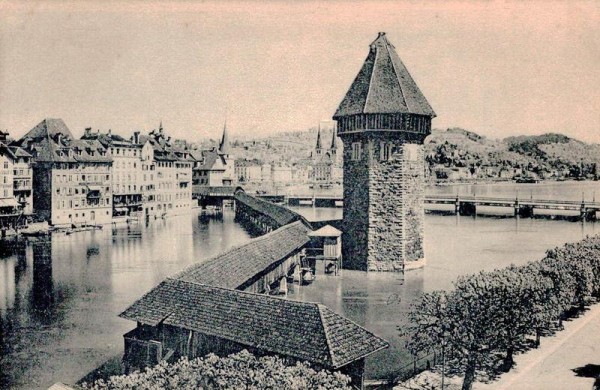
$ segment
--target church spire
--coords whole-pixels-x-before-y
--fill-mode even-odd
[[[223,154],[230,154],[230,147],[228,134],[227,129],[227,124],[225,119],[225,121],[221,141],[219,147],[219,151]]]
[[[337,150],[337,126],[334,124],[333,128],[331,145],[330,150]]]
[[[315,149],[317,154],[320,154],[322,150],[321,137],[321,127],[319,122],[319,124],[317,138],[316,145]]]

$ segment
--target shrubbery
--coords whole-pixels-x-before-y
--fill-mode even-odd
[[[600,298],[600,237],[593,237],[549,251],[544,259],[519,267],[513,266],[503,269],[461,277],[454,283],[455,289],[449,292],[439,291],[423,294],[421,300],[413,306],[409,315],[411,322],[407,346],[414,355],[425,352],[440,351],[443,345],[445,357],[455,370],[464,373],[463,390],[471,389],[476,373],[480,371],[492,377],[513,367],[513,354],[524,344],[527,336],[535,336],[535,345],[539,344],[541,334],[561,326],[566,314],[578,310],[583,310],[591,298]]]
[[[284,359],[274,356],[256,357],[245,350],[236,354],[221,358],[213,354],[191,360],[184,358],[173,364],[162,362],[153,367],[127,375],[113,376],[107,381],[99,380],[91,384],[83,384],[84,389],[96,390],[113,389],[215,389],[287,389],[291,390],[314,389],[328,390],[339,389],[349,389],[350,378],[337,372],[333,373],[325,370],[315,371],[307,362],[299,362],[294,365],[287,365]]]

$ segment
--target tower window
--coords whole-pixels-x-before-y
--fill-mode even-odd
[[[390,158],[391,153],[393,145],[389,143],[381,142],[380,145],[380,160],[383,161],[388,161]]]
[[[355,142],[353,143],[352,144],[352,160],[360,160],[362,152],[362,144],[359,142]]]

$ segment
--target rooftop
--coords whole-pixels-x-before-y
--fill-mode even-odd
[[[394,47],[388,40],[385,33],[379,33],[377,39],[371,44],[369,53],[362,67],[338,108],[333,118],[335,119],[344,116],[363,114],[408,113],[435,117],[435,113],[423,95],[396,52]]]
[[[235,196],[236,201],[245,204],[260,213],[269,217],[281,226],[289,224],[296,221],[303,221],[308,226],[309,226],[308,222],[301,216],[295,212],[285,207],[274,204],[274,203],[251,196],[243,192],[238,192]],[[288,166],[287,169],[291,169]]]
[[[168,278],[125,310],[119,317],[155,326],[161,323],[195,331],[233,341],[252,348],[309,361],[333,369],[339,368],[389,346],[387,342],[353,322],[337,314],[320,304],[302,302],[204,285],[187,281]]]
[[[309,229],[299,221],[280,228],[265,235],[252,239],[247,243],[220,254],[206,261],[193,265],[174,277],[177,279],[215,286],[235,289],[253,283],[255,279],[275,266],[281,261],[288,257],[291,253],[301,248],[309,241],[308,235]]]

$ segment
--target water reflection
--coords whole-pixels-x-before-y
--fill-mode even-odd
[[[228,209],[224,215],[206,217],[196,214],[154,221],[148,225],[132,225],[67,235],[58,233],[45,240],[32,240],[15,247],[6,240],[0,244],[0,350],[0,388],[47,388],[56,381],[74,383],[107,359],[122,353],[122,335],[133,326],[130,322],[116,316],[136,299],[164,279],[193,263],[213,256],[248,239],[248,234],[233,222],[233,213]]]
[[[132,302],[165,278],[198,261],[209,258],[249,239],[248,233],[234,221],[233,211],[227,210],[222,216],[196,214],[154,221],[147,226],[143,224],[72,234],[55,234],[48,240],[0,246],[0,348],[4,357],[0,362],[0,388],[46,388],[56,381],[74,383],[107,359],[122,353],[122,335],[134,325],[116,316]],[[597,232],[596,224],[531,219],[485,218],[427,215],[425,221],[426,268],[404,274],[373,274],[344,270],[342,278],[322,274],[309,286],[294,286],[290,298],[322,303],[389,340],[393,347],[389,350],[380,352],[367,360],[367,377],[384,377],[410,361],[396,327],[405,324],[409,304],[423,291],[448,288],[459,275],[506,266],[511,263],[520,264],[541,258],[547,249]],[[342,209],[302,208],[318,219],[341,218]]]

